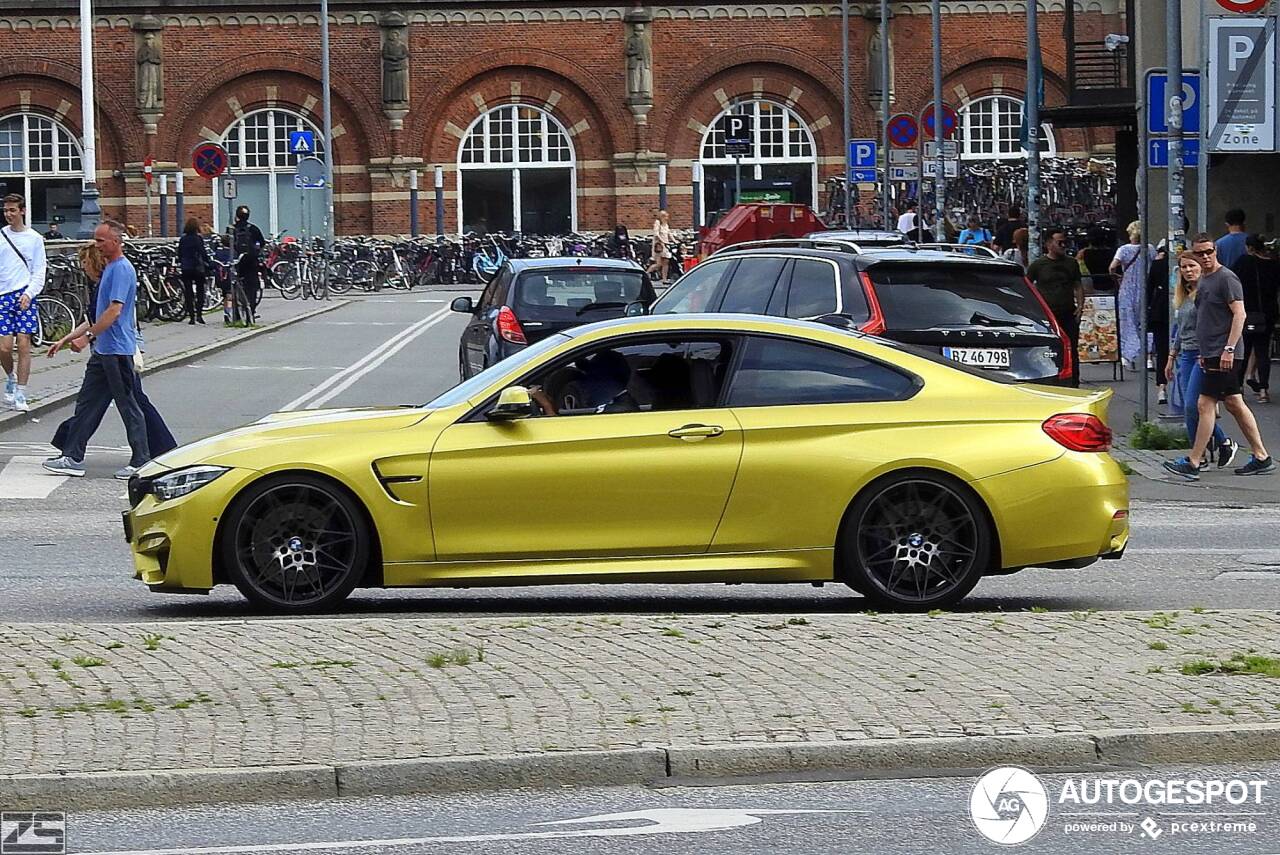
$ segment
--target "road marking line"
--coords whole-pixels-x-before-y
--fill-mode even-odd
[[[57,476],[45,471],[41,465],[44,458],[36,457],[14,456],[0,473],[0,499],[45,499],[56,489],[68,480],[66,476]]]
[[[434,320],[448,315],[450,310],[445,308],[417,322],[405,330],[396,334],[359,360],[287,404],[280,409],[287,411],[314,408],[309,406],[304,406],[308,401],[322,394],[334,385],[341,382],[350,374],[359,371],[363,366],[377,358],[384,351],[396,345],[401,339],[413,335],[426,324]]]
[[[266,370],[289,371],[312,371],[316,370],[335,371],[341,370],[346,366],[326,366],[322,365],[312,366],[253,365],[218,365],[206,363],[192,364],[183,367],[190,369],[243,371],[262,371]]]
[[[432,327],[450,318],[447,309],[446,314],[437,316],[431,322],[424,325],[412,334],[404,337],[393,347],[387,350],[375,360],[353,374],[348,378],[330,391],[313,400],[307,405],[306,409],[314,409],[329,401],[354,384],[362,377],[376,369],[422,334]]]

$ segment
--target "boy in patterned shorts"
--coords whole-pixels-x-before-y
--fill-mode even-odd
[[[21,412],[29,411],[26,388],[30,373],[32,337],[38,332],[37,297],[45,284],[46,262],[43,237],[25,224],[25,198],[17,194],[9,194],[3,198],[3,213],[7,224],[0,232],[0,347],[0,365],[6,374],[3,403]],[[13,358],[16,338],[17,359]]]

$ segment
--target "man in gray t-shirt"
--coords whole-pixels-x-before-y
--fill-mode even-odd
[[[1201,233],[1192,242],[1191,252],[1203,269],[1196,296],[1196,331],[1200,347],[1200,366],[1204,374],[1197,402],[1186,402],[1186,406],[1197,406],[1199,420],[1190,455],[1164,464],[1166,471],[1192,481],[1199,480],[1199,468],[1194,462],[1203,458],[1215,425],[1217,401],[1222,401],[1234,418],[1251,447],[1253,456],[1247,464],[1234,470],[1236,475],[1259,475],[1275,472],[1276,466],[1263,444],[1255,418],[1244,402],[1240,378],[1235,365],[1235,351],[1241,341],[1245,320],[1242,285],[1234,273],[1219,263],[1211,236]]]

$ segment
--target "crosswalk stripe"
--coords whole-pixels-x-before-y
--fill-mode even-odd
[[[66,476],[58,476],[44,471],[41,466],[43,457],[14,456],[0,472],[0,499],[45,499],[58,487],[68,480]]]

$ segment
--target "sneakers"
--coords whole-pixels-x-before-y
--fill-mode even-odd
[[[84,464],[65,456],[42,462],[42,468],[50,473],[55,474],[76,477],[82,477],[87,473]]]
[[[1242,467],[1237,468],[1233,471],[1236,475],[1247,476],[1266,474],[1270,474],[1276,471],[1276,465],[1272,457],[1260,460],[1255,456],[1251,455],[1248,463]]]
[[[1216,454],[1217,458],[1217,465],[1219,469],[1225,468],[1230,465],[1234,459],[1239,448],[1238,443],[1229,439],[1219,447]]]
[[[1160,388],[1158,395],[1157,404],[1168,404],[1168,399],[1166,390]]]
[[[113,475],[114,479],[127,481],[138,471],[138,467],[128,465],[116,471]]]
[[[1166,471],[1190,481],[1198,481],[1200,478],[1198,467],[1192,464],[1188,457],[1183,457],[1173,461],[1165,461],[1162,466]]]
[[[16,379],[12,376],[7,376],[3,396],[4,405],[12,405],[14,401],[17,388]]]
[[[15,391],[10,403],[10,407],[19,412],[30,412],[30,407],[25,394],[21,389]]]

